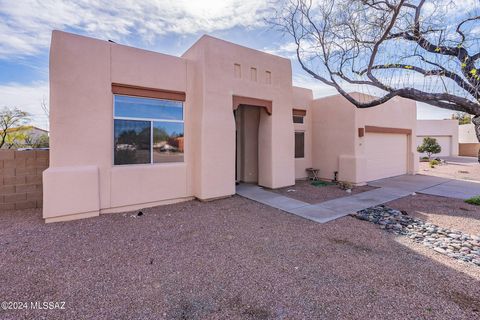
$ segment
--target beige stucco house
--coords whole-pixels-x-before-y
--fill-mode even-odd
[[[477,157],[480,149],[480,144],[478,141],[475,130],[474,123],[459,125],[459,155],[464,156]]]
[[[417,146],[421,145],[425,137],[435,138],[441,147],[441,152],[434,156],[459,156],[459,129],[458,120],[454,119],[447,119],[445,120],[417,120],[417,137],[416,142]],[[426,156],[420,153],[419,156]]]
[[[356,109],[340,95],[314,100],[311,90],[293,86],[290,60],[241,46],[208,36],[203,36],[180,57],[147,51],[54,30],[50,53],[50,147],[50,167],[44,173],[44,202],[43,215],[47,222],[67,220],[193,199],[210,200],[234,195],[236,182],[250,182],[268,188],[278,188],[293,185],[295,181],[306,177],[306,168],[318,168],[320,177],[363,184],[371,180],[402,174],[414,174],[419,166],[416,151],[416,107],[414,102],[402,99],[394,99],[384,105],[367,109]]]

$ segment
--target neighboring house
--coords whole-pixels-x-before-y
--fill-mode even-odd
[[[447,120],[417,120],[417,135],[416,142],[417,146],[421,145],[425,137],[435,138],[441,147],[441,153],[433,155],[436,156],[458,156],[459,152],[459,127],[457,119],[449,119]],[[427,156],[423,153],[419,153],[419,156]]]
[[[475,132],[475,128],[473,123],[469,123],[471,124],[458,125],[459,137],[459,143],[479,143],[478,139]]]
[[[26,126],[21,126],[7,129],[7,139],[6,137],[7,143],[2,148],[9,148],[9,142],[15,142],[15,146],[19,147],[23,147],[28,144],[29,139],[32,140],[37,139],[44,135],[48,135],[49,131],[33,126],[24,125]]]
[[[477,157],[480,148],[480,144],[476,135],[474,126],[473,122],[469,124],[459,125],[459,156],[466,156]]]
[[[312,90],[292,86],[292,73],[290,60],[241,46],[208,36],[203,36],[180,57],[176,57],[66,33],[53,31],[50,55],[50,146],[50,167],[44,173],[44,202],[43,215],[47,222],[76,219],[111,212],[117,212],[193,199],[209,200],[235,195],[235,182],[251,182],[271,189],[294,185],[296,179],[306,178],[306,168],[318,168],[320,177],[364,184],[368,181],[407,173],[414,174],[418,166],[415,141],[416,133],[416,105],[413,101],[397,98],[381,106],[358,110],[340,95],[313,100]]]

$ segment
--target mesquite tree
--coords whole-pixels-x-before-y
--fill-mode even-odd
[[[14,128],[26,124],[30,120],[29,118],[30,114],[17,108],[8,108],[4,107],[4,108],[0,110],[0,148],[4,147],[5,143],[9,145],[9,148],[14,145],[15,139],[15,132],[10,131]],[[13,136],[9,137],[9,134]]]
[[[480,61],[480,19],[479,0],[452,1],[448,0],[320,0],[316,2],[305,0],[287,0],[271,22],[291,36],[296,46],[296,56],[302,68],[316,79],[334,88],[358,108],[367,108],[379,105],[397,96],[414,100],[442,108],[472,114],[477,136],[480,142]],[[349,93],[352,87],[373,93],[373,97],[363,99]]]

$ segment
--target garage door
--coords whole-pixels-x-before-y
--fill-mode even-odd
[[[451,136],[432,136],[430,137],[435,138],[441,147],[441,149],[442,149],[440,153],[433,156],[450,156],[451,154]],[[417,136],[417,146],[422,144],[423,142],[423,136],[419,136],[418,138]],[[420,156],[426,156],[426,154],[420,154]]]
[[[367,164],[366,181],[370,181],[379,179],[389,177],[405,174],[407,173],[407,134],[375,133],[367,133],[365,136],[365,153],[367,160]]]

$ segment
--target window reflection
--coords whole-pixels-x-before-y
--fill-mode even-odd
[[[169,122],[153,122],[153,163],[176,162],[180,162],[184,160],[184,127],[183,123]]]
[[[150,121],[120,120],[116,119],[114,122],[114,165],[131,164],[143,164],[151,162],[150,145]]]
[[[183,109],[183,102],[159,99],[114,95],[114,165],[132,164],[184,162],[184,132]]]
[[[137,118],[148,119],[177,120],[183,120],[183,103],[179,101],[165,100],[159,99],[124,96],[115,96],[115,116],[118,117]]]

